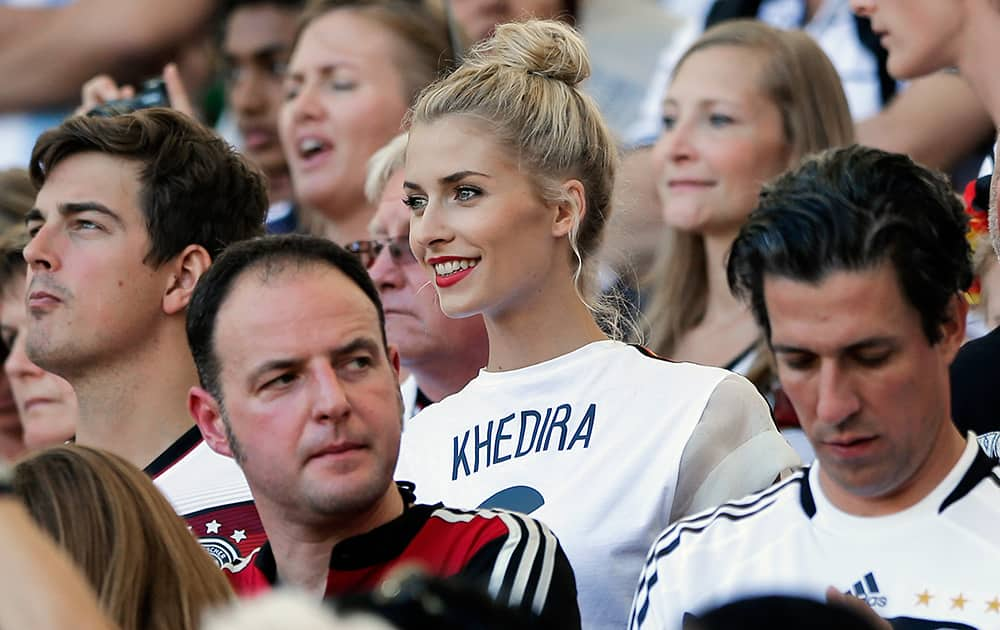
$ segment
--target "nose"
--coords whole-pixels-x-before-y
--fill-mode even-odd
[[[817,421],[833,425],[838,424],[852,416],[860,410],[860,400],[848,375],[844,373],[842,369],[833,362],[828,362],[821,366],[818,377],[816,408]]]
[[[385,290],[389,290],[401,288],[404,283],[404,278],[400,268],[392,259],[389,246],[384,246],[367,270],[380,293]]]
[[[4,371],[12,383],[22,379],[42,375],[42,369],[28,359],[25,349],[25,340],[24,335],[19,333],[15,339],[4,362]]]
[[[874,0],[850,0],[849,3],[853,12],[857,15],[863,17],[870,17],[874,11],[875,7],[875,3]]]
[[[338,377],[336,369],[326,359],[317,361],[312,370],[312,394],[313,418],[320,422],[345,420],[351,413],[351,405],[346,389]]]
[[[58,259],[55,245],[56,233],[47,226],[42,226],[28,242],[24,248],[23,255],[30,272],[51,271],[58,268]]]
[[[243,68],[233,81],[229,92],[229,99],[234,109],[238,112],[249,114],[259,113],[265,109],[266,103],[262,81],[259,73],[249,68]]]
[[[418,261],[423,262],[426,252],[449,242],[455,237],[448,220],[447,211],[439,205],[428,200],[427,205],[420,214],[412,214],[410,220],[410,245]]]
[[[694,159],[697,154],[695,144],[693,140],[693,131],[692,126],[688,121],[677,118],[672,127],[664,130],[654,148],[654,156],[658,155],[663,162],[679,162]]]
[[[322,117],[324,110],[316,88],[312,84],[306,83],[301,86],[299,92],[284,106],[291,108],[292,118],[295,121],[313,120]]]

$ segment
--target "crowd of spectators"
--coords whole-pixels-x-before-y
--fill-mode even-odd
[[[1000,419],[999,237],[993,150],[1000,118],[1000,80],[991,67],[1000,17],[997,0],[385,0],[0,0],[0,350],[0,534],[0,628],[557,628],[612,629],[1000,627]]]

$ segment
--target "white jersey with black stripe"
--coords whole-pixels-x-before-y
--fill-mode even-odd
[[[679,521],[666,530],[651,548],[633,603],[630,629],[681,629],[684,617],[739,598],[768,594],[796,595],[822,600],[829,585],[866,600],[878,614],[890,620],[895,628],[1000,628],[1000,540],[997,535],[1000,518],[1000,470],[980,450],[971,433],[963,456],[945,479],[923,501],[899,513],[878,517],[857,517],[840,511],[829,502],[818,483],[818,464],[767,490]]]

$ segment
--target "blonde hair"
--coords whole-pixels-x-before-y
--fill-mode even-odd
[[[52,536],[81,569],[97,593],[101,606],[122,630],[197,630],[204,610],[230,602],[233,594],[225,577],[146,475],[122,458],[108,452],[77,445],[65,445],[42,450],[15,465],[12,486],[38,524]]]
[[[620,312],[610,303],[596,297],[596,257],[611,208],[611,195],[619,159],[617,147],[594,101],[578,87],[590,75],[590,62],[583,40],[570,26],[554,20],[531,20],[498,25],[493,36],[469,50],[462,65],[451,75],[429,86],[420,96],[410,116],[410,125],[425,124],[449,115],[464,115],[485,121],[497,142],[514,156],[522,171],[531,177],[541,199],[547,203],[576,204],[561,187],[567,179],[578,179],[584,186],[585,213],[569,234],[569,244],[576,266],[573,280],[578,296],[613,335],[620,327]]]
[[[761,56],[764,62],[758,76],[761,90],[780,111],[785,139],[790,149],[790,168],[807,155],[827,148],[852,144],[854,136],[854,126],[839,76],[832,64],[816,43],[803,31],[783,31],[754,20],[732,20],[708,29],[681,57],[674,70],[674,76],[691,56],[702,50],[722,46],[745,48]],[[670,356],[679,338],[703,320],[707,304],[707,263],[702,235],[669,229],[647,282],[653,299],[647,311],[651,349],[664,356]],[[761,364],[751,368],[751,377],[764,370]]]
[[[450,37],[449,26],[443,10],[426,2],[405,0],[309,0],[300,16],[298,29],[295,40],[296,44],[302,33],[314,20],[336,10],[350,10],[369,19],[391,33],[399,45],[392,57],[403,81],[403,88],[407,101],[411,102],[423,88],[450,68],[455,59]]]
[[[406,147],[408,140],[408,133],[404,132],[396,136],[372,155],[367,164],[367,171],[365,185],[365,195],[370,204],[377,205],[381,199],[388,181],[404,164]]]

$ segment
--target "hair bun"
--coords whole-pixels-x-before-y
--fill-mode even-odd
[[[571,86],[576,86],[590,76],[591,68],[588,54],[582,38],[574,29],[565,23],[553,20],[531,20],[523,22],[515,22],[498,25],[492,37],[481,44],[471,56],[484,65],[497,64],[566,83]]]

